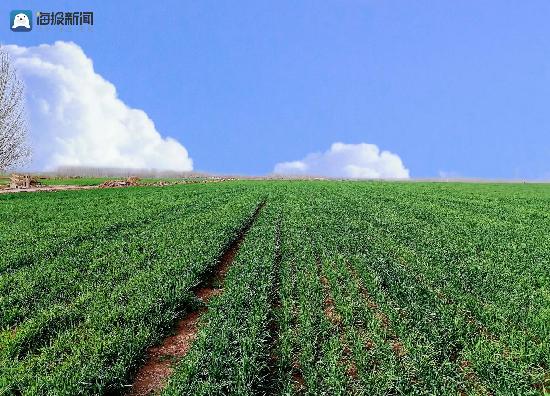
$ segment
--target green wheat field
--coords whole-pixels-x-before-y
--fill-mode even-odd
[[[192,312],[202,312],[193,341],[186,355],[172,359],[170,375],[157,393],[164,395],[542,395],[550,392],[550,185],[538,184],[515,184],[318,181],[229,181],[220,183],[0,195],[0,395],[122,395],[127,393],[151,346],[157,345],[174,331],[174,323]],[[218,264],[223,252],[238,238],[242,239],[218,293],[205,303],[192,292]]]

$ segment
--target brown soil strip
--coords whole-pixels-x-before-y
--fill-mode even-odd
[[[224,178],[220,179],[190,180],[171,182],[167,182],[160,180],[156,182],[149,182],[136,184],[122,185],[118,185],[111,180],[98,185],[43,185],[20,189],[16,188],[11,188],[8,186],[0,186],[0,194],[18,193],[47,192],[52,192],[72,190],[83,190],[113,188],[138,187],[148,186],[151,187],[164,187],[179,184],[183,184],[216,183],[237,180],[230,178]]]
[[[275,235],[275,255],[273,263],[273,275],[274,275],[271,293],[271,308],[267,326],[268,330],[268,357],[266,377],[264,382],[265,388],[263,393],[267,395],[274,395],[279,393],[280,384],[280,380],[278,360],[279,360],[278,353],[279,331],[278,314],[281,308],[280,293],[281,272],[280,269],[282,259],[281,244],[281,225],[279,220],[276,226]]]
[[[305,391],[306,387],[306,383],[304,378],[303,377],[299,363],[295,362],[291,375],[292,375],[292,379],[295,386],[295,389],[298,394],[300,394]]]
[[[357,380],[357,366],[352,356],[351,350],[347,341],[342,317],[338,312],[335,306],[331,291],[329,280],[322,273],[322,267],[321,258],[317,256],[317,264],[321,275],[320,280],[321,284],[322,284],[325,296],[324,305],[324,313],[326,317],[337,330],[342,348],[342,355],[340,363],[346,369],[346,373],[351,380]]]
[[[359,276],[354,268],[347,262],[346,264],[363,297],[366,302],[367,306],[378,320],[387,337],[387,341],[390,345],[395,357],[399,360],[405,356],[407,352],[403,344],[393,329],[387,315],[379,309],[378,305],[371,296],[362,283]]]
[[[142,396],[154,394],[163,388],[166,384],[168,377],[172,374],[175,364],[186,355],[196,337],[198,330],[198,322],[201,316],[208,310],[205,306],[190,312],[176,324],[172,334],[166,338],[158,345],[150,347],[146,353],[146,361],[137,372],[134,381],[126,395],[131,396]],[[195,296],[206,304],[213,297],[223,293],[222,285],[228,270],[236,255],[243,240],[265,204],[264,200],[256,209],[253,215],[239,232],[237,238],[233,240],[217,261],[217,265],[207,273],[205,281],[193,289]]]
[[[299,346],[293,342],[293,360],[290,374],[295,393],[300,395],[304,393],[306,389],[306,383],[304,378],[299,360],[297,349]],[[297,303],[296,289],[297,291],[296,279],[294,276],[291,281],[292,283],[294,294],[293,292],[292,308],[291,329],[298,329],[298,319],[299,311],[296,301]],[[293,273],[297,272],[296,264],[293,259],[290,263],[291,268]]]
[[[494,396],[493,392],[486,388],[483,384],[480,379],[475,372],[473,368],[471,363],[467,360],[462,360],[460,363],[460,371],[463,377],[468,384],[474,388],[476,395],[481,395]],[[458,389],[458,392],[462,395],[466,395],[468,394],[465,389]]]
[[[539,383],[533,384],[534,389],[536,389],[543,395],[547,395],[550,391],[550,372],[547,372],[544,376],[544,378]]]
[[[334,325],[341,333],[342,329],[342,319],[340,315],[335,308],[334,301],[331,295],[330,291],[330,287],[328,279],[323,275],[320,280],[324,290],[325,295],[324,306],[324,312],[325,316],[333,326]]]
[[[14,193],[35,192],[50,192],[70,190],[83,190],[96,189],[100,186],[89,186],[67,185],[56,185],[52,186],[40,186],[23,189],[19,189],[3,188],[0,189],[0,194]]]

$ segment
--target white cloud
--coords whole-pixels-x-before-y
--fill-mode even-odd
[[[129,168],[149,168],[187,171],[192,170],[193,165],[186,148],[173,138],[160,136],[153,122],[144,111],[128,107],[117,95],[115,86],[93,70],[93,62],[76,43],[59,41],[52,45],[43,44],[35,47],[5,46],[11,56],[19,75],[26,84],[27,110],[29,116],[33,154],[32,169],[48,169],[63,165]]]
[[[323,153],[313,153],[298,161],[284,162],[275,165],[274,173],[281,175],[295,175],[322,176],[340,178],[360,178],[409,179],[409,172],[398,155],[387,151],[380,151],[377,145],[364,143],[356,144],[346,144],[337,142],[332,144],[329,150]]]

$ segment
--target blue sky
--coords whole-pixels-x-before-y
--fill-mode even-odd
[[[61,40],[76,42],[93,62],[96,72],[116,86],[119,98],[130,107],[144,110],[163,136],[172,136],[184,145],[198,170],[227,173],[261,174],[270,173],[278,162],[301,160],[309,154],[328,150],[334,142],[374,144],[399,156],[413,178],[452,176],[489,178],[550,179],[550,1],[362,1],[358,0],[316,1],[166,1],[153,3],[149,1],[6,1],[0,3],[0,15],[5,14],[6,24],[0,31],[1,43],[29,46]],[[95,24],[92,30],[45,28],[26,33],[12,33],[7,22],[11,9],[49,11],[94,10]]]

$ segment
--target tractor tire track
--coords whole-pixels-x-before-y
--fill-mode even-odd
[[[131,396],[143,396],[155,393],[164,387],[173,371],[175,364],[187,354],[199,330],[198,324],[201,317],[208,309],[207,304],[211,298],[223,293],[223,282],[227,273],[237,254],[241,245],[250,229],[255,222],[266,203],[265,198],[257,207],[250,218],[241,229],[236,237],[223,252],[214,267],[206,273],[204,282],[195,287],[192,291],[196,298],[202,302],[201,307],[191,311],[178,321],[173,330],[173,334],[164,339],[157,345],[151,347],[147,350],[145,362],[138,370],[128,392],[124,395]]]

